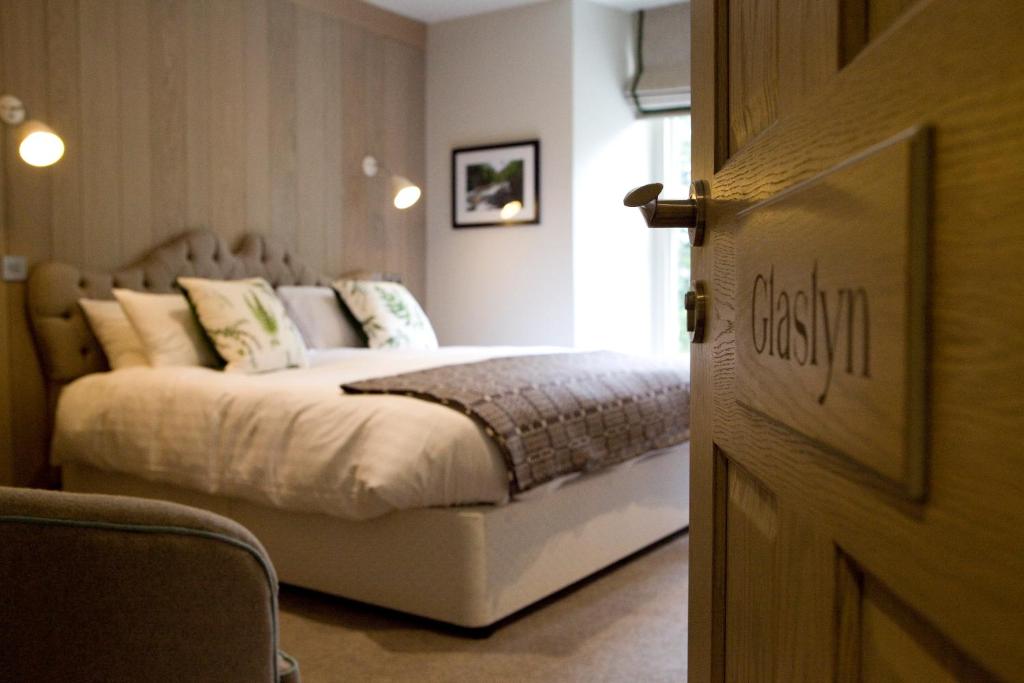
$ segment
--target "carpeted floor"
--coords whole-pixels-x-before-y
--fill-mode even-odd
[[[301,589],[281,587],[281,647],[298,659],[304,683],[383,681],[517,681],[686,681],[686,630],[688,538],[684,535],[669,539],[505,621],[487,637],[480,637],[435,623]]]

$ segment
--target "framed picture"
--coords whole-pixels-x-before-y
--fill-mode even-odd
[[[452,154],[452,215],[454,228],[536,224],[540,221],[539,170],[539,140],[497,145],[455,149]]]

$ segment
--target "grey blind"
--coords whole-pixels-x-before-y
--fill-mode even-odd
[[[686,2],[639,12],[637,16],[637,70],[632,81],[629,96],[640,113],[656,113],[690,108],[690,3]]]

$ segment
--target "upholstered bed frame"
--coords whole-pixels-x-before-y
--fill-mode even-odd
[[[135,264],[112,273],[88,271],[63,263],[44,263],[34,269],[28,285],[29,314],[44,374],[54,389],[81,376],[108,369],[105,356],[87,324],[78,302],[81,298],[112,299],[114,287],[163,294],[174,291],[179,276],[193,276],[217,279],[236,279],[248,277],[265,277],[273,286],[326,284],[326,280],[304,264],[282,245],[261,235],[247,234],[234,252],[214,231],[193,230],[164,243]]]
[[[688,443],[664,453],[579,479],[549,494],[501,506],[482,506],[401,511],[361,523],[319,514],[300,514],[202,493],[74,463],[63,466],[65,490],[132,495],[193,505],[233,518],[251,530],[267,548],[282,581],[467,627],[484,627],[688,526]],[[246,235],[235,251],[211,231],[192,231],[161,245],[136,264],[113,273],[90,272],[66,264],[46,263],[35,268],[28,284],[28,306],[35,339],[53,406],[63,385],[90,373],[108,370],[106,360],[77,303],[82,298],[111,299],[113,287],[153,292],[172,292],[179,275],[227,279],[261,276],[275,286],[325,284],[329,279],[313,271],[281,245],[260,235]]]

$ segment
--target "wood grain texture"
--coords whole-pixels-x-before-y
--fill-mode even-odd
[[[916,0],[838,0],[838,17],[839,37],[838,50],[840,67],[850,61],[873,40],[882,35],[891,26],[913,5]]]
[[[245,10],[245,149],[244,153],[245,197],[245,213],[247,228],[254,231],[269,233],[271,223],[270,194],[270,142],[269,125],[271,103],[269,77],[270,64],[269,27],[269,0],[248,0]]]
[[[426,139],[426,118],[418,113],[426,110],[426,64],[416,49],[406,45],[394,46],[400,56],[391,72],[401,81],[405,99],[405,104],[396,103],[387,106],[389,112],[396,108],[400,111],[401,149],[392,151],[403,166],[397,172],[404,174],[422,187],[424,183],[423,170],[427,162],[425,145],[419,142]],[[426,288],[426,276],[425,263],[417,257],[427,252],[426,232],[416,228],[426,223],[426,201],[421,201],[400,214],[402,218],[401,233],[408,236],[404,241],[405,260],[397,266],[405,271],[406,283],[413,291],[424,292]],[[419,267],[409,268],[405,264],[414,264]]]
[[[398,15],[368,4],[359,0],[294,0],[297,4],[301,4],[321,14],[333,16],[367,33],[404,43],[421,51],[426,49],[426,25],[421,22]]]
[[[322,263],[337,264],[337,270],[330,270],[331,274],[340,273],[346,259],[343,247],[344,219],[346,207],[343,201],[344,174],[346,159],[343,149],[343,103],[345,84],[343,76],[343,23],[336,18],[324,18],[324,39],[322,49],[322,62],[324,66],[323,141],[324,174],[322,179],[323,193],[323,239],[320,245]],[[410,143],[407,153],[411,155],[425,147],[425,134]],[[413,228],[404,234],[406,240],[415,241],[425,230]],[[424,119],[425,108],[416,108],[412,107]],[[417,224],[425,227],[425,219]],[[425,249],[417,253],[423,254],[425,259]]]
[[[185,94],[187,71],[185,55],[186,51],[187,7],[186,0],[170,0],[163,2],[150,4],[150,52],[149,56],[150,90],[150,118],[151,230],[154,243],[166,240],[188,225],[186,217],[188,208],[187,189],[188,185],[186,139],[186,99]]]
[[[366,263],[374,258],[370,245],[372,239],[354,239],[354,233],[359,227],[368,225],[368,211],[372,202],[380,199],[369,196],[372,185],[362,172],[361,163],[364,156],[369,153],[367,141],[371,125],[372,103],[367,99],[363,90],[366,74],[371,56],[368,51],[369,35],[348,24],[342,26],[342,50],[341,77],[345,87],[342,92],[342,203],[346,210],[343,220],[342,248],[346,259],[344,270],[361,269],[360,263]]]
[[[840,62],[838,66],[844,66],[851,61],[868,42],[867,0],[838,0],[838,16],[839,36],[838,49]]]
[[[81,100],[81,157],[85,163],[82,168],[82,231],[91,237],[83,242],[83,261],[112,266],[121,258],[121,241],[120,220],[122,183],[110,181],[120,176],[121,110],[119,103],[118,44],[119,4],[105,0],[81,0],[79,5],[80,49],[80,83],[88,85],[88,95]]]
[[[779,578],[775,569],[780,559],[777,552],[779,530],[777,501],[771,493],[739,466],[728,466],[728,500],[725,526],[727,535],[725,564],[726,598],[725,612],[726,634],[725,650],[728,654],[725,667],[725,681],[772,681],[777,651],[775,613]]]
[[[47,63],[46,4],[32,0],[15,0],[0,14],[3,18],[5,77],[4,92],[17,93],[26,107],[29,117],[45,121],[49,119],[47,88]],[[21,161],[16,151],[18,138],[16,129],[3,126],[9,148],[15,152],[5,156],[7,187],[7,247],[13,253],[26,254],[31,260],[49,255],[53,248],[50,224],[52,193],[52,177],[46,170],[29,167]]]
[[[246,139],[245,44],[245,0],[220,0],[210,5],[210,34],[209,59],[217,68],[210,70],[209,128],[210,205],[206,221],[233,244],[247,230],[245,189],[246,185],[245,151]]]
[[[951,683],[965,681],[976,683],[995,683],[995,678],[975,665],[959,651],[957,647],[919,617],[883,586],[869,576],[864,577],[860,613],[858,641],[860,645],[859,661],[860,679],[864,683],[888,683],[894,681],[927,681],[931,683]]]
[[[840,3],[817,0],[788,0],[779,3],[778,50],[778,99],[780,116],[784,116],[800,107],[804,98],[812,94],[831,79],[839,67],[838,12]]]
[[[211,132],[210,128],[211,74],[210,43],[215,38],[209,23],[213,5],[205,0],[188,0],[186,7],[184,64],[185,68],[185,132],[186,222],[189,227],[198,227],[208,224],[210,216],[211,177]]]
[[[367,201],[363,220],[370,229],[363,242],[371,260],[385,259],[390,238],[387,228],[391,215],[379,209],[388,205],[388,190],[385,176],[379,175],[373,179],[363,176],[362,181]],[[386,88],[384,63],[386,46],[378,41],[366,41],[364,45],[364,58],[359,64],[363,70],[357,77],[359,95],[369,107],[372,103],[383,101],[386,96]],[[388,135],[383,118],[369,115],[364,130],[365,137],[356,143],[354,150],[362,150],[362,155],[371,154],[377,157],[379,162],[389,168],[393,166],[393,161],[380,152]]]
[[[729,121],[728,154],[735,153],[779,118],[799,109],[805,97],[814,93],[831,79],[839,67],[840,4],[815,0],[753,0],[729,0],[727,15],[727,69],[722,69],[727,81],[728,96],[722,103],[727,108]]]
[[[0,0],[0,91],[19,94],[33,116],[48,122],[65,138],[66,158],[50,169],[32,169],[5,152],[3,185],[6,253],[27,254],[31,264],[54,258],[97,269],[116,267],[140,256],[155,244],[192,227],[211,227],[231,242],[246,231],[272,233],[297,250],[315,268],[327,274],[360,269],[398,273],[418,297],[424,297],[424,204],[402,213],[391,207],[386,178],[365,179],[359,165],[364,154],[373,153],[387,166],[422,184],[425,162],[423,25],[347,0]],[[45,475],[45,399],[24,313],[23,287],[4,284],[0,330],[0,413],[0,482],[7,463],[18,470],[8,478],[24,485]],[[14,136],[4,129],[8,149]]]
[[[82,220],[82,155],[76,151],[82,148],[81,119],[79,20],[79,6],[77,0],[49,0],[47,6],[47,54],[50,77],[48,88],[48,124],[61,135],[68,151],[62,161],[49,170],[53,191],[51,233],[54,257],[80,261],[84,255]]]
[[[336,189],[327,187],[324,181],[328,163],[340,163],[340,159],[330,160],[325,157],[325,122],[326,118],[325,95],[329,73],[316,67],[322,62],[325,38],[325,25],[320,15],[302,7],[297,7],[295,30],[304,37],[297,45],[294,59],[297,77],[295,85],[296,111],[295,125],[302,135],[297,135],[296,146],[297,193],[296,210],[296,221],[299,229],[296,234],[296,247],[299,255],[308,262],[317,262],[319,250],[323,248],[325,237],[324,232],[325,200],[328,192]]]
[[[298,193],[296,164],[297,148],[296,137],[297,133],[296,62],[296,6],[285,0],[271,0],[268,16],[270,55],[269,83],[271,116],[269,125],[270,147],[271,234],[283,239],[296,228],[298,214]]]
[[[898,20],[903,13],[918,0],[867,0],[867,27],[868,39],[872,40],[878,37]]]
[[[729,52],[728,71],[730,139],[730,150],[734,153],[774,122],[779,112],[779,3],[775,0],[730,0],[728,12]]]
[[[724,680],[724,670],[724,516],[725,457],[716,454],[713,437],[713,341],[722,331],[715,290],[709,289],[709,317],[705,343],[691,346],[691,384],[702,389],[704,400],[691,401],[690,581],[689,585],[688,680],[704,683]],[[729,142],[727,0],[700,0],[691,4],[692,156],[692,176],[698,179],[712,179],[718,167],[727,160]],[[714,239],[707,239],[703,247],[692,249],[691,280],[712,283]],[[715,219],[713,213],[708,218],[710,225]],[[713,212],[717,209],[713,203],[708,209]]]
[[[930,163],[928,131],[913,129],[739,214],[737,237],[736,398],[743,404],[768,416],[880,475],[901,494],[918,499],[924,495],[925,451],[924,436],[926,333],[922,312],[926,303],[926,267]]]
[[[834,656],[834,631],[833,626],[835,549],[827,535],[822,534],[806,511],[792,505],[781,505],[778,511],[778,536],[775,567],[777,591],[774,600],[775,658],[774,681],[800,681],[833,680]]]
[[[835,683],[859,683],[861,679],[860,661],[862,652],[861,641],[861,608],[863,588],[863,578],[859,569],[849,557],[837,549],[836,555],[834,603],[834,623],[831,630],[835,633],[834,654]]]
[[[7,297],[0,305],[0,313],[8,319],[7,387],[10,394],[9,429],[5,442],[14,484],[44,483],[47,478],[45,404],[42,381],[28,332],[23,283],[10,283],[5,286]],[[48,120],[46,4],[30,0],[18,0],[2,7],[0,14],[0,29],[3,33],[5,72],[4,92],[18,93],[33,118]],[[8,153],[2,159],[5,165],[6,229],[8,253],[25,254],[32,261],[46,256],[53,248],[50,226],[52,187],[51,177],[45,169],[36,169],[23,164],[16,153]],[[4,125],[8,150],[15,149],[16,133]]]
[[[1024,441],[1024,357],[1018,340],[1024,327],[1023,233],[1019,225],[1024,205],[1024,77],[1024,45],[1020,40],[1024,6],[1017,2],[964,3],[953,0],[935,0],[915,5],[794,111],[739,150],[713,179],[709,249],[696,250],[695,275],[712,283],[709,342],[694,360],[694,466],[698,468],[707,438],[772,492],[782,510],[794,507],[811,511],[820,527],[870,575],[886,586],[918,620],[928,623],[972,660],[1002,679],[1017,680],[1024,669],[1023,631],[1024,503],[1021,496],[1021,445]],[[736,213],[906,129],[928,123],[936,128],[929,320],[929,496],[925,503],[911,505],[865,487],[851,471],[792,433],[739,407],[735,400]],[[695,553],[708,495],[694,477],[692,527]],[[695,91],[695,155],[710,144],[696,139],[714,133],[701,116]],[[696,554],[692,558],[692,582],[707,573]],[[705,402],[712,403],[713,417],[704,416]],[[713,437],[695,436],[710,425]],[[690,651],[702,663],[709,656]]]
[[[835,560],[833,546],[798,509],[781,506],[772,493],[741,467],[722,458],[728,475],[724,551],[725,621],[725,681],[794,681],[831,680],[833,667],[833,590],[832,571]]]
[[[120,196],[120,231],[121,257],[126,258],[143,251],[152,241],[151,175],[150,124],[149,14],[147,5],[133,0],[121,0],[119,7],[118,43],[120,128],[120,165],[122,181]],[[55,187],[55,201],[59,198]]]

